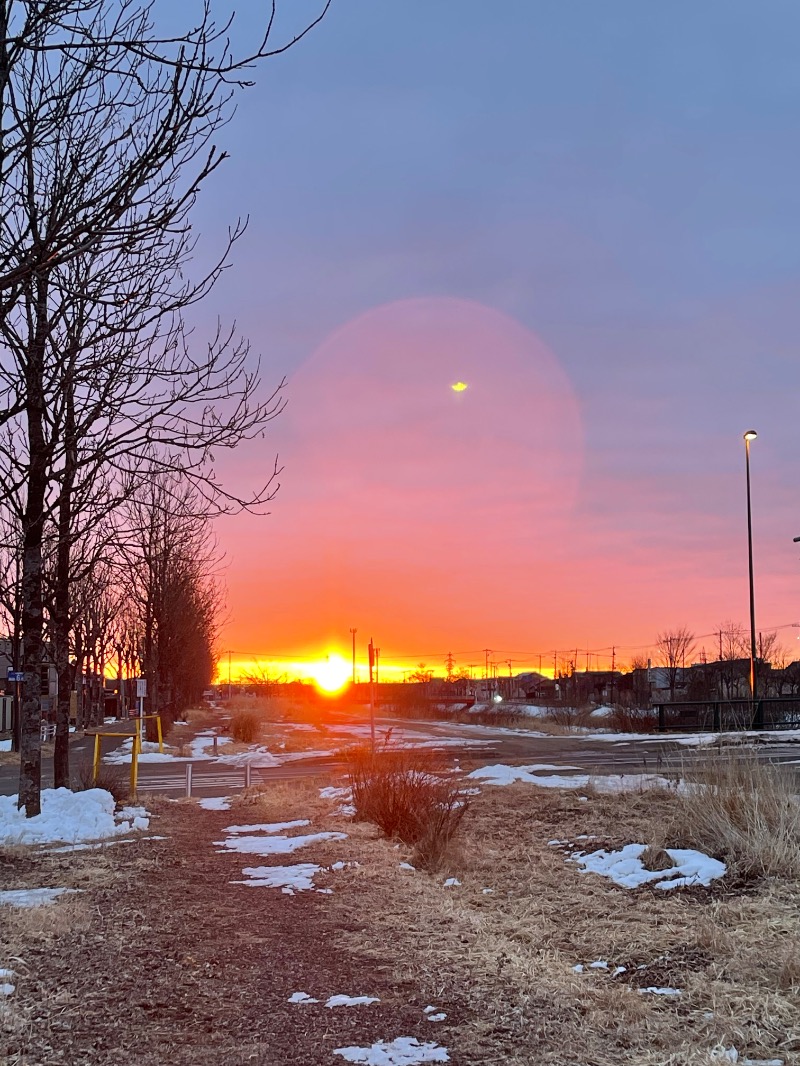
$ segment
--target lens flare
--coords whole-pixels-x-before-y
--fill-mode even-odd
[[[467,382],[459,381],[451,385],[451,389],[455,392],[462,392],[468,388]]]

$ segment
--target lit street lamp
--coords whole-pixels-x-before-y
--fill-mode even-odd
[[[758,437],[755,430],[748,430],[743,435],[745,443],[746,459],[747,516],[748,542],[750,622],[750,681],[751,699],[755,706],[756,698],[756,681],[755,676],[756,642],[754,592],[751,505],[750,472],[750,442]]]

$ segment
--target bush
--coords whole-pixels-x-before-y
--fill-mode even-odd
[[[253,743],[258,738],[261,728],[261,719],[256,712],[248,710],[241,710],[233,714],[230,724],[230,731],[233,738],[237,741],[244,743]]]
[[[800,877],[800,803],[797,795],[799,782],[796,773],[736,751],[723,751],[687,769],[684,774],[689,787],[682,795],[680,816],[672,834],[683,841],[725,860],[741,878],[768,876]]]
[[[468,808],[468,797],[461,792],[458,783],[444,779],[437,772],[430,754],[409,749],[381,750],[373,754],[369,748],[359,748],[348,751],[348,770],[357,820],[368,821],[378,826],[387,838],[400,840],[412,847],[414,864],[430,870],[439,869],[449,856],[453,839]]]
[[[128,799],[130,791],[130,783],[128,771],[118,766],[110,766],[100,763],[96,778],[93,777],[93,760],[84,760],[78,767],[77,774],[77,782],[74,787],[74,791],[83,791],[95,788],[103,789],[109,792],[117,803]]]

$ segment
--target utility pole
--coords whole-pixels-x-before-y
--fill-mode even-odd
[[[229,649],[227,653],[228,657],[228,701],[231,701],[232,691],[231,666],[231,657],[232,653]]]
[[[491,649],[484,649],[485,655],[485,661],[484,678],[488,683],[489,677],[489,656],[492,654]]]
[[[375,684],[373,679],[376,660],[374,644],[371,637],[368,647],[369,665],[370,703],[370,724],[371,748],[373,759],[375,755]]]
[[[355,687],[356,681],[356,637],[357,629],[351,627],[349,631],[352,637],[352,683]]]

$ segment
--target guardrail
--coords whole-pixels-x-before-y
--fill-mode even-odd
[[[86,731],[85,736],[94,736],[93,771],[92,781],[95,785],[98,776],[101,756],[101,738],[105,737],[124,738],[132,738],[130,785],[130,792],[132,799],[136,796],[138,777],[138,760],[142,747],[142,721],[147,718],[156,720],[159,750],[162,755],[164,751],[162,727],[160,715],[148,715],[146,716],[139,716],[134,720],[135,728],[134,733],[128,733],[117,731]]]
[[[696,701],[679,701],[653,705],[658,719],[659,732],[682,731],[705,731],[722,732],[727,731],[800,729],[800,697],[769,697],[754,701],[747,699]]]

